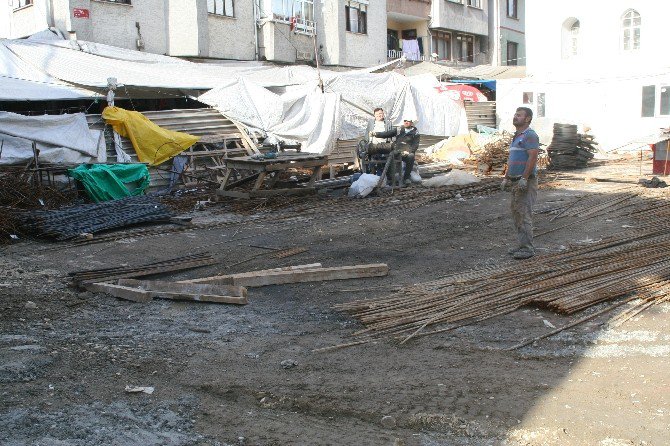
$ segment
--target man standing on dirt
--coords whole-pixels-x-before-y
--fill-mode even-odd
[[[534,256],[535,252],[533,242],[532,213],[537,194],[537,160],[539,149],[539,138],[535,131],[529,128],[533,115],[532,110],[526,107],[518,107],[512,121],[516,131],[510,147],[507,172],[501,186],[503,191],[510,185],[512,192],[511,211],[518,238],[518,246],[507,251],[516,259],[527,259]]]

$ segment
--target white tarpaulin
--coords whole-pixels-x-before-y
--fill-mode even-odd
[[[452,136],[466,130],[463,104],[436,93],[433,84],[437,80],[419,76],[411,80],[394,72],[375,74],[362,69],[347,72],[319,71],[307,66],[274,67],[262,66],[255,62],[233,66],[190,62],[175,58],[80,41],[0,40],[0,61],[6,58],[4,73],[0,65],[0,76],[49,84],[49,89],[57,82],[62,82],[63,88],[73,88],[69,85],[105,89],[108,77],[115,77],[118,83],[134,92],[159,93],[165,89],[187,91],[194,96],[200,90],[210,90],[197,99],[216,108],[226,116],[264,134],[268,138],[301,143],[305,151],[315,153],[329,153],[337,139],[353,139],[362,137],[374,108],[382,107],[393,124],[400,125],[405,117],[413,119],[421,133],[436,136]],[[52,94],[59,95],[54,86]],[[44,98],[51,98],[45,91]]]
[[[94,161],[105,162],[106,158],[105,144],[100,131],[89,130],[84,113],[55,115],[26,116],[8,112],[0,112],[0,142],[2,149],[0,156],[0,164],[13,164],[27,161],[33,158],[32,141],[36,142],[40,161],[51,163],[82,163]]]
[[[262,72],[219,87],[200,96],[198,100],[215,108],[225,115],[271,138],[302,143],[304,152],[319,153],[329,153],[336,139],[354,139],[362,137],[374,108],[381,107],[386,111],[388,119],[399,126],[404,118],[414,119],[420,133],[439,136],[452,136],[468,130],[463,104],[441,95],[434,89],[435,79],[417,79],[411,82],[408,78],[395,73],[372,74],[362,71],[354,71],[342,73],[322,72],[324,92],[319,89],[316,70],[302,66],[297,74],[293,68],[273,70],[274,86],[267,88],[271,79],[265,79],[269,72]],[[305,83],[294,85],[295,79],[305,79]],[[279,89],[282,80],[291,85]],[[281,70],[294,70],[286,74]]]
[[[0,101],[46,100],[75,99],[87,98],[97,95],[90,91],[71,86],[45,73],[17,56],[4,45],[8,40],[0,40]]]

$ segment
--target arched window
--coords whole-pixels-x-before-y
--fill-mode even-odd
[[[562,57],[565,59],[571,58],[578,55],[579,51],[579,44],[580,22],[577,18],[570,18],[565,20],[562,27]]]
[[[621,26],[622,30],[622,47],[624,51],[637,50],[640,48],[641,20],[640,14],[636,11],[631,9],[625,12],[622,18]]]

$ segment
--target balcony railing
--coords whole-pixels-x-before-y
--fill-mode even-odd
[[[293,26],[293,29],[296,33],[303,34],[313,35],[315,31],[315,22],[313,21],[298,17],[290,17],[274,13],[273,17],[273,21],[280,23],[284,23]]]
[[[388,50],[387,57],[389,61],[402,58],[404,55],[407,60],[414,61],[430,61],[430,56],[424,56],[419,53],[411,52],[405,52],[401,50]]]

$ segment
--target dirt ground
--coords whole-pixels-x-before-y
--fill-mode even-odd
[[[386,294],[383,287],[430,281],[449,273],[513,262],[505,252],[513,240],[506,192],[440,201],[401,215],[383,212],[362,218],[319,219],[276,228],[265,222],[76,246],[24,241],[1,249],[0,266],[0,445],[355,445],[670,445],[670,304],[658,305],[614,330],[603,325],[613,312],[515,352],[502,350],[518,342],[550,331],[545,321],[559,327],[584,315],[562,316],[531,307],[455,331],[417,339],[401,346],[389,340],[316,354],[311,350],[346,342],[360,324],[332,308],[334,304]],[[384,262],[390,266],[389,277],[253,288],[246,306],[162,301],[140,304],[68,288],[66,272],[124,264],[135,265],[205,250],[211,252],[221,264],[165,276],[171,280],[316,262],[329,266]],[[553,221],[544,211],[571,203],[586,192],[604,197],[627,184],[583,181],[584,176],[638,180],[638,163],[607,163],[565,176],[548,174],[537,203],[536,233],[560,228],[537,239],[539,255],[622,231],[636,223],[621,217],[598,217],[579,223],[572,217]],[[263,251],[248,245],[310,248],[305,253],[279,260],[266,255],[226,268]],[[216,205],[195,214],[195,221],[222,218],[222,209]],[[154,394],[124,392],[125,385],[153,386]],[[668,195],[663,189],[648,192],[659,200]]]

